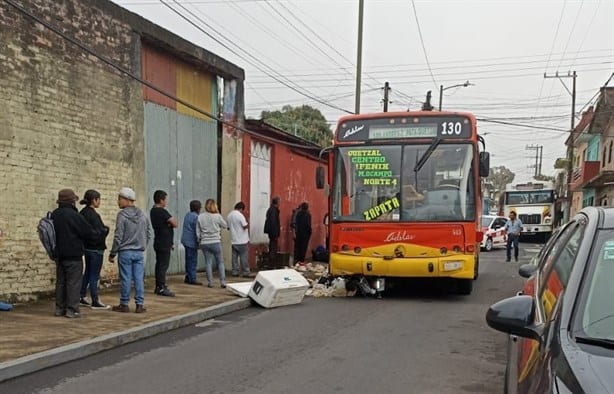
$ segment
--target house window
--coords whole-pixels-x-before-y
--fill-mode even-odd
[[[613,142],[611,141],[609,145],[608,162],[609,163],[611,162],[612,158],[612,152],[613,146]]]
[[[601,164],[602,168],[605,166],[606,162],[606,150],[605,145],[602,152],[602,162]]]

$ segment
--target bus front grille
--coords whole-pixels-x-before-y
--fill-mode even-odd
[[[524,224],[540,224],[541,222],[541,215],[539,214],[530,214],[532,215],[526,214],[520,214],[519,217],[520,221]]]

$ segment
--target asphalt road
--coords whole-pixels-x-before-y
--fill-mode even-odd
[[[149,394],[194,393],[502,393],[505,358],[505,336],[487,327],[483,317],[489,304],[516,293],[523,280],[517,276],[517,263],[504,263],[504,250],[481,254],[480,276],[470,296],[450,295],[440,289],[431,289],[425,284],[407,283],[406,287],[380,300],[372,298],[306,298],[302,304],[269,310],[255,307],[190,327],[178,330],[0,384],[0,393],[89,393],[145,393]],[[539,245],[521,244],[521,263],[538,250]]]

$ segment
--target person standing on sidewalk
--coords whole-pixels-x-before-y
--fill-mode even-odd
[[[153,195],[154,205],[151,209],[150,213],[150,217],[154,232],[154,250],[156,255],[155,270],[155,275],[156,285],[154,293],[163,296],[174,297],[175,295],[168,287],[166,283],[166,275],[170,262],[171,251],[174,247],[173,241],[174,235],[174,230],[177,226],[177,220],[166,210],[168,194],[164,191],[160,190],[156,190]]]
[[[202,283],[197,280],[197,263],[198,241],[196,231],[197,223],[201,208],[201,202],[197,200],[190,201],[190,211],[186,214],[183,222],[181,242],[185,250],[185,276],[184,283],[194,285],[202,285]]]
[[[82,215],[78,211],[75,204],[79,199],[73,190],[67,188],[59,191],[57,200],[58,208],[53,211],[51,215],[55,229],[56,241],[56,298],[55,315],[70,318],[80,318],[79,299],[83,268],[84,242],[96,240],[97,234]]]
[[[268,234],[269,240],[269,260],[272,265],[277,257],[278,247],[278,241],[280,234],[281,230],[280,221],[280,211],[279,207],[280,203],[280,197],[277,196],[272,199],[271,205],[268,209],[266,213],[266,217],[264,227],[264,233]]]
[[[135,289],[136,314],[146,312],[144,305],[144,252],[152,236],[152,230],[147,215],[134,205],[136,198],[135,193],[130,187],[124,187],[119,190],[118,205],[121,210],[117,215],[113,245],[109,257],[109,262],[114,263],[115,258],[118,254],[120,283],[120,304],[111,309],[117,312],[129,312],[129,306],[131,287],[133,280]]]
[[[238,276],[242,267],[242,276],[246,277],[250,277],[250,270],[248,256],[249,233],[248,231],[249,225],[244,215],[245,205],[243,202],[239,202],[234,205],[234,210],[230,212],[227,218],[231,238],[232,262],[232,276]]]
[[[506,223],[504,227],[504,231],[507,238],[507,246],[506,250],[507,254],[506,258],[506,262],[511,262],[511,250],[513,246],[514,252],[515,261],[518,262],[519,246],[519,240],[522,229],[523,224],[520,220],[516,218],[516,213],[512,210],[509,215],[509,219]]]
[[[217,264],[221,287],[226,288],[225,277],[225,268],[223,260],[221,244],[221,229],[229,227],[219,212],[216,202],[212,199],[208,199],[205,204],[205,211],[199,215],[197,225],[197,233],[199,245],[205,257],[205,264],[208,287],[213,288],[212,266],[214,258]]]
[[[97,190],[87,190],[80,204],[86,206],[79,212],[90,225],[99,235],[96,240],[92,241],[86,240],[84,244],[85,248],[85,269],[81,286],[80,301],[81,305],[89,306],[93,309],[107,309],[111,306],[106,305],[100,301],[98,294],[98,284],[100,277],[100,273],[103,263],[106,246],[105,240],[109,232],[109,227],[105,226],[100,216],[95,209],[99,208],[101,195]],[[85,299],[88,287],[90,288],[91,304]]]
[[[300,208],[296,216],[295,232],[296,232],[295,250],[294,259],[294,264],[304,264],[306,253],[312,232],[311,219],[311,215],[309,211],[309,207],[307,202],[300,203]]]

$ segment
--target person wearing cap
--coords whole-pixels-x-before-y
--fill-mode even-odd
[[[121,210],[117,215],[113,244],[109,257],[109,262],[114,263],[117,255],[119,261],[118,265],[120,280],[120,305],[113,306],[112,310],[118,312],[130,312],[129,306],[131,287],[133,281],[135,289],[136,314],[146,312],[144,305],[144,253],[152,236],[152,229],[148,218],[141,210],[134,205],[136,198],[135,191],[128,187],[124,187],[119,190],[118,205]]]
[[[71,188],[59,190],[57,202],[58,208],[53,211],[51,215],[55,228],[57,261],[56,268],[56,304],[55,315],[70,318],[81,318],[79,306],[83,267],[84,241],[96,241],[97,234],[84,217],[80,215],[75,205],[79,198]]]

